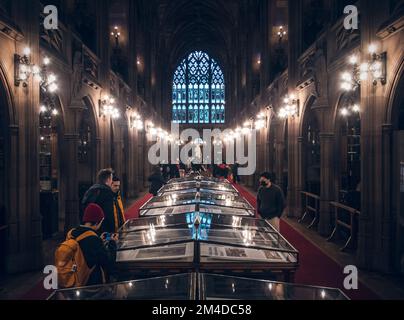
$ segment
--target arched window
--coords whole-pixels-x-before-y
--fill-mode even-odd
[[[195,51],[182,61],[174,73],[173,86],[172,113],[172,121],[179,123],[194,123],[198,124],[215,123],[225,123],[225,86],[223,72],[214,59],[210,58],[206,53],[199,51]]]

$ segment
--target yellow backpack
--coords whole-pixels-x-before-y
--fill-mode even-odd
[[[97,236],[95,232],[91,231],[87,231],[76,238],[72,237],[72,229],[68,234],[65,241],[58,247],[55,253],[55,263],[58,273],[58,288],[68,288],[85,286],[91,274],[95,268],[95,266],[90,269],[87,264],[79,244],[79,241],[91,236]]]

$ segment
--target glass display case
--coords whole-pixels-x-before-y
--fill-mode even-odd
[[[223,182],[201,181],[187,181],[183,182],[171,182],[165,185],[159,190],[159,194],[164,194],[168,192],[183,190],[190,189],[198,189],[195,191],[201,191],[210,190],[223,192],[228,193],[238,194],[237,190],[230,184]]]
[[[187,205],[171,206],[156,208],[144,209],[140,209],[141,216],[152,216],[169,215],[178,214],[191,213],[196,211],[197,205],[195,204],[189,204]]]
[[[232,208],[244,209],[254,211],[254,208],[243,198],[237,195],[222,194],[219,192],[215,193],[207,192],[199,192],[195,193],[176,194],[157,196],[152,198],[143,205],[139,210],[142,217],[144,215],[146,210],[151,209],[159,208],[180,206],[189,205],[197,205],[201,204],[218,206]]]
[[[78,288],[57,290],[47,300],[350,300],[340,289],[311,286],[299,285],[289,283],[277,282],[259,279],[245,278],[214,274],[200,273],[195,272],[161,277],[127,281],[102,285]]]
[[[49,297],[48,300],[192,300],[196,299],[196,280],[197,275],[192,273],[162,277],[129,281],[102,285],[79,288],[58,290]]]
[[[229,182],[228,180],[211,177],[198,175],[195,175],[193,176],[184,177],[180,178],[176,178],[169,180],[169,183],[179,183],[188,182],[199,181],[208,182],[221,183],[225,183],[229,184]]]
[[[350,300],[340,289],[291,284],[287,283],[236,277],[231,277],[223,275],[205,274],[198,274],[199,292],[198,296],[202,300]]]
[[[240,216],[220,215],[194,212],[185,214],[153,216],[140,219],[127,221],[120,231],[118,244],[117,261],[118,268],[122,274],[126,272],[130,274],[152,270],[164,272],[174,269],[184,272],[188,270],[220,270],[231,272],[237,270],[237,272],[258,273],[265,277],[289,281],[293,279],[293,275],[298,266],[298,252],[275,230],[264,220]]]
[[[227,207],[223,207],[212,205],[204,204],[200,204],[198,210],[199,208],[199,212],[204,213],[208,213],[221,215],[240,216],[249,216],[254,217],[255,215],[255,210],[247,209],[235,208]]]

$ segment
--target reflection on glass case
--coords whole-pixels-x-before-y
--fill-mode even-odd
[[[187,273],[168,276],[128,281],[88,287],[58,290],[49,297],[48,300],[350,300],[340,289],[299,285],[265,280],[204,273]]]
[[[205,182],[224,183],[228,183],[229,185],[229,181],[228,180],[211,177],[199,175],[194,176],[178,178],[176,178],[169,180],[169,183],[178,183],[189,182],[198,181]]]
[[[184,214],[153,216],[140,219],[127,221],[119,233],[117,260],[118,270],[130,272],[139,272],[143,270],[159,269],[178,268],[182,271],[195,269],[204,270],[233,270],[253,272],[270,273],[276,279],[278,275],[289,282],[298,266],[298,252],[275,230],[264,220],[256,219],[248,217],[210,214],[198,212]]]
[[[254,209],[245,199],[239,196],[231,194],[221,194],[220,192],[214,193],[200,192],[195,193],[191,193],[166,195],[153,197],[140,208],[140,215],[144,215],[144,212],[149,209],[188,205],[195,204],[195,205],[200,204],[220,206],[224,207],[233,208],[244,209],[248,210],[253,211]]]
[[[207,274],[199,274],[199,296],[201,300],[349,300],[347,296],[339,289],[300,285],[285,283],[262,280],[243,278],[225,276],[221,275]]]
[[[238,194],[237,190],[229,183],[220,182],[202,181],[185,181],[187,182],[175,183],[177,182],[171,183],[171,182],[165,185],[159,190],[159,194],[165,194],[169,192],[191,189],[198,189],[198,191],[210,190],[215,191],[219,191],[223,192],[228,193]]]
[[[58,290],[48,300],[194,300],[196,297],[196,274],[189,273],[189,274],[176,275],[149,279],[136,280],[117,283],[79,288]]]

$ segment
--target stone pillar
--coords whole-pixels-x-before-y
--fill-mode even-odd
[[[386,244],[389,240],[384,238],[390,228],[389,219],[383,216],[385,190],[383,190],[382,164],[383,158],[382,151],[382,127],[385,116],[385,87],[380,84],[374,86],[370,81],[361,82],[361,99],[360,104],[362,109],[361,116],[361,156],[362,160],[361,185],[361,213],[359,217],[359,224],[357,258],[360,267],[387,272],[389,269],[391,252],[388,252],[389,248]],[[378,41],[376,34],[388,10],[388,2],[372,2],[361,0],[361,52],[367,52],[368,46],[373,42]]]
[[[393,267],[389,262],[392,253],[395,254],[394,247],[395,238],[391,226],[395,223],[392,209],[391,196],[393,191],[393,181],[392,176],[393,170],[392,165],[393,161],[393,126],[390,124],[382,124],[382,175],[381,198],[383,199],[382,204],[381,235],[381,247],[379,259],[385,263],[376,263],[381,270],[389,272]]]
[[[66,182],[65,211],[66,216],[65,219],[65,232],[67,232],[72,228],[79,224],[79,195],[78,166],[78,153],[79,133],[69,133],[64,135],[64,148],[65,152],[69,155],[69,161],[65,161],[66,167],[64,168],[66,177],[65,182]]]
[[[331,229],[331,213],[329,207],[329,202],[334,200],[334,177],[336,164],[334,161],[334,133],[324,132],[320,134],[320,159],[321,157],[320,164],[321,162],[320,175],[321,186],[320,195],[320,215],[318,227],[318,231],[321,235],[326,236],[330,235]]]
[[[285,146],[284,141],[282,141],[276,140],[275,149],[275,157],[274,170],[278,180],[278,185],[283,186],[283,173],[284,161],[287,159],[284,159],[284,150]]]
[[[128,188],[127,193],[128,198],[133,198],[137,196],[138,192],[138,186],[137,177],[138,165],[137,152],[138,154],[137,146],[138,134],[136,129],[129,130],[128,152],[127,153],[128,159],[124,159],[124,161],[127,161]]]
[[[129,84],[132,90],[132,95],[134,99],[137,94],[137,78],[138,74],[137,67],[137,48],[136,44],[137,44],[136,37],[137,13],[137,1],[127,0],[129,8],[128,31],[128,40],[129,38],[128,45],[128,66],[129,70],[128,74]]]
[[[288,143],[288,187],[288,217],[300,217],[300,202],[301,180],[301,167],[302,163],[301,158],[302,147],[301,149],[302,142],[302,138],[298,136],[298,126],[299,124],[297,119],[289,118],[288,121],[288,136],[289,134]]]
[[[10,184],[11,191],[9,203],[10,212],[9,225],[9,252],[6,263],[6,271],[12,273],[38,269],[42,266],[42,238],[41,217],[39,207],[39,159],[38,155],[39,139],[39,117],[38,113],[39,97],[39,84],[31,78],[27,82],[27,87],[20,86],[16,88],[12,82],[14,108],[15,112],[15,122],[10,125],[10,169],[11,179],[15,181]],[[18,25],[24,35],[23,41],[14,41],[15,51],[20,54],[25,46],[29,46],[31,50],[31,58],[33,63],[39,63],[39,1],[22,0],[11,2],[11,17],[13,21],[18,21]],[[13,51],[9,51],[7,59],[10,63],[9,69],[13,70]],[[10,80],[15,76],[10,74]]]
[[[270,26],[269,1],[260,1],[260,9],[261,31],[261,53],[260,86],[260,90],[261,94],[264,93],[267,86],[270,73],[270,63],[271,65],[270,56],[270,39],[271,33]]]

